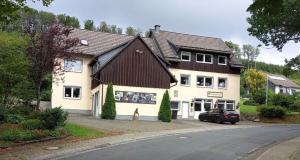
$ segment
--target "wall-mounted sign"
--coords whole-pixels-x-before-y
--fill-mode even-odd
[[[133,103],[150,104],[156,104],[156,93],[146,93],[140,92],[122,91],[115,91],[115,98],[116,102]]]
[[[219,98],[223,98],[223,92],[214,92],[208,91],[207,93],[207,97],[214,97]]]

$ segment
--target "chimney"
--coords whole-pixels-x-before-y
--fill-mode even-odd
[[[154,28],[156,33],[159,33],[160,29],[160,25],[155,25]]]

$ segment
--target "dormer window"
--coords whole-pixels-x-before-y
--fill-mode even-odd
[[[191,53],[190,52],[186,52],[182,51],[181,54],[181,60],[184,61],[190,61],[191,59]]]
[[[212,64],[213,62],[213,56],[211,54],[207,54],[197,53],[196,56],[196,62],[203,63],[208,63]]]
[[[223,56],[218,56],[218,64],[221,65],[226,65],[227,63],[227,57]]]

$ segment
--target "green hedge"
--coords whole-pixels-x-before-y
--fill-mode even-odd
[[[68,116],[68,112],[63,111],[61,108],[62,107],[55,107],[57,108],[47,109],[45,111],[41,112],[38,119],[42,122],[43,126],[43,128],[51,130],[53,130],[57,127],[62,126],[64,126]]]
[[[257,108],[257,112],[258,111],[260,116],[268,118],[281,118],[285,116],[286,114],[286,109],[280,106],[272,106],[274,105],[269,106],[263,105],[264,106],[260,106]]]
[[[26,129],[33,130],[37,129],[41,129],[43,128],[43,124],[42,121],[41,121],[38,119],[28,119],[30,120],[26,120],[21,123],[22,127]]]

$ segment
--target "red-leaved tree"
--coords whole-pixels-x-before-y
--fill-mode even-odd
[[[37,23],[28,23],[25,28],[25,32],[29,37],[29,46],[27,50],[27,55],[31,68],[31,77],[34,83],[36,90],[36,99],[37,103],[36,108],[38,111],[40,106],[41,92],[41,87],[44,79],[47,74],[53,74],[53,81],[62,80],[64,74],[64,70],[60,61],[59,60],[67,58],[68,59],[72,59],[76,54],[80,54],[75,49],[79,42],[79,39],[70,37],[69,36],[73,28],[63,26],[58,24],[54,24],[50,26],[41,25]]]

